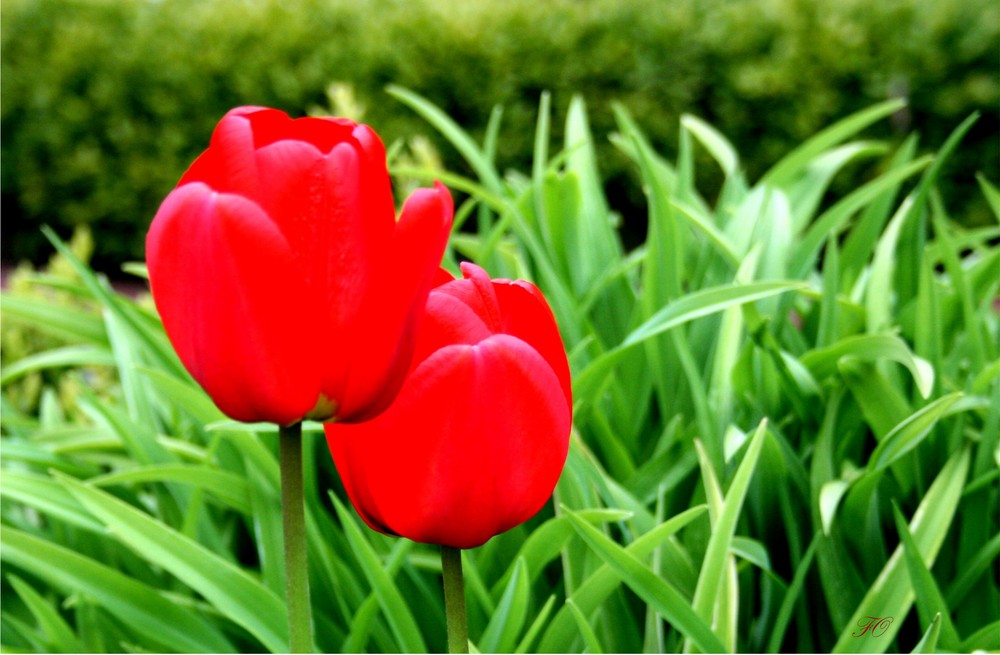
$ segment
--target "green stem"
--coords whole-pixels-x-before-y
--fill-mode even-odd
[[[466,608],[462,567],[461,550],[447,546],[441,546],[442,567],[449,653],[469,653]]]
[[[311,610],[309,596],[305,521],[302,470],[302,453],[301,422],[287,427],[279,427],[281,487],[286,595],[290,653],[307,653],[312,651],[311,624]]]

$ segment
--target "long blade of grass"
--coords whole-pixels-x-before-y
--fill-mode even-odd
[[[99,316],[70,307],[54,305],[42,299],[16,296],[4,293],[0,295],[0,312],[5,320],[11,320],[38,329],[55,337],[76,344],[82,342],[107,348],[108,340],[103,321]]]
[[[95,516],[113,530],[116,537],[145,559],[166,570],[202,595],[224,615],[259,639],[272,653],[287,650],[287,628],[283,603],[280,598],[245,572],[199,544],[134,507],[100,490],[63,475],[56,475],[62,484]]]
[[[937,652],[937,646],[942,627],[942,614],[939,613],[934,617],[921,639],[910,653],[927,653],[932,654]]]
[[[890,647],[914,599],[914,592],[906,569],[902,544],[895,550],[847,624],[843,628],[832,652],[838,653],[849,652],[882,653]],[[970,451],[966,447],[946,462],[912,517],[909,528],[920,555],[928,567],[932,565],[941,546],[947,536],[949,527],[955,514],[970,464]],[[851,636],[868,616],[893,617],[893,621],[878,639]]]
[[[889,171],[853,191],[828,209],[811,224],[798,244],[788,266],[789,273],[794,279],[803,278],[814,264],[817,256],[825,241],[838,235],[844,228],[851,216],[879,198],[885,193],[930,165],[933,160],[929,155],[916,160],[904,166]]]
[[[776,616],[774,624],[770,631],[766,652],[771,653],[780,652],[794,609],[804,586],[806,578],[819,543],[819,539],[817,535],[809,545],[796,569],[791,583],[786,592]]]
[[[28,608],[38,624],[42,632],[46,635],[48,643],[58,652],[68,653],[83,652],[83,646],[65,620],[48,601],[47,601],[24,580],[15,575],[9,574],[8,578],[15,591]]]
[[[248,482],[246,478],[228,471],[216,470],[197,465],[170,464],[166,465],[152,465],[107,474],[89,479],[88,483],[98,487],[117,485],[153,482],[180,482],[210,492],[227,506],[246,514],[250,513]]]
[[[680,513],[639,537],[624,550],[636,558],[645,558],[677,532],[705,513],[708,508],[704,505],[698,505]],[[592,612],[610,595],[620,582],[619,577],[609,564],[604,564],[584,580],[572,594],[573,599],[585,614]],[[557,614],[546,630],[539,645],[539,652],[567,652],[571,645],[574,635],[572,618],[569,614],[569,610],[564,607]]]
[[[57,587],[92,598],[104,609],[127,625],[139,632],[154,632],[157,641],[180,652],[236,652],[233,645],[209,622],[179,605],[152,588],[101,563],[39,537],[5,526],[0,544],[0,555],[6,562],[16,565]]]
[[[475,142],[450,116],[418,94],[396,85],[389,85],[386,90],[388,94],[396,98],[412,109],[445,136],[466,160],[492,193],[503,194],[503,184],[487,154]]]
[[[51,368],[89,366],[109,366],[114,365],[115,361],[108,349],[86,345],[73,345],[46,351],[25,357],[9,365],[5,365],[0,380],[0,385],[6,385],[29,373]]]
[[[681,118],[681,126],[695,137],[699,141],[718,163],[724,173],[727,177],[735,173],[739,165],[739,158],[735,149],[725,136],[715,128],[698,117],[685,113]]]
[[[426,652],[425,642],[414,618],[406,604],[401,593],[386,571],[380,558],[364,536],[354,519],[336,496],[331,492],[330,496],[354,555],[358,558],[363,572],[374,592],[397,643],[402,652]]]
[[[709,626],[695,611],[685,598],[673,587],[658,576],[633,555],[569,510],[565,511],[583,540],[621,577],[623,582],[704,652],[725,652],[725,647]]]
[[[540,632],[542,627],[547,621],[555,604],[556,599],[555,595],[550,595],[529,628],[525,633],[514,652],[518,654],[526,653],[533,643],[535,639]]]
[[[104,533],[104,526],[89,515],[81,504],[57,482],[36,474],[5,469],[3,473],[3,483],[0,493],[5,499],[17,501],[44,513],[49,517],[96,534]],[[10,446],[4,445],[5,450]]]
[[[690,293],[669,304],[629,334],[621,345],[591,362],[574,380],[574,397],[587,398],[610,371],[612,367],[622,359],[629,349],[673,328],[701,317],[722,311],[731,307],[804,288],[802,283],[781,281],[769,281],[742,285],[738,284],[723,285]]]
[[[921,557],[917,546],[902,514],[897,505],[893,503],[893,511],[896,527],[903,545],[908,574],[914,590],[918,611],[922,624],[928,625],[928,631],[937,624],[935,632],[939,633],[944,648],[958,650],[962,644],[950,616],[950,611],[932,574]],[[935,639],[939,638],[935,633]]]
[[[593,629],[591,621],[583,613],[577,605],[572,599],[567,599],[566,604],[579,630],[585,645],[585,652],[596,654],[604,653],[596,634]]]
[[[941,418],[949,414],[963,396],[962,392],[955,392],[936,400],[907,417],[881,440],[868,460],[868,472],[876,472],[884,470],[904,455],[917,447],[930,432]],[[965,409],[971,409],[977,405],[969,406],[965,404]]]
[[[934,371],[929,363],[913,354],[905,342],[895,335],[855,335],[842,339],[830,346],[813,350],[800,357],[801,363],[807,367],[816,379],[820,381],[835,373],[841,360],[847,358],[868,362],[886,359],[898,362],[906,367],[911,373],[921,395],[926,398],[930,395],[934,382]]]
[[[725,576],[726,558],[731,548],[737,522],[745,500],[749,485],[758,461],[767,431],[767,421],[763,420],[751,438],[746,454],[737,471],[714,524],[700,571],[692,605],[694,610],[702,620],[710,624],[715,611],[716,601],[721,591]],[[717,632],[717,636],[724,638],[724,634]]]
[[[794,180],[809,162],[830,148],[842,142],[872,124],[903,108],[906,102],[898,99],[892,99],[858,112],[825,129],[798,147],[779,161],[761,177],[760,183],[776,186],[783,186]]]
[[[481,651],[486,652],[508,653],[513,651],[527,615],[529,596],[529,577],[526,570],[526,564],[524,558],[519,558],[510,581],[487,626],[477,644]]]

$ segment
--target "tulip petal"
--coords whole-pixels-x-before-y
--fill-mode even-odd
[[[457,345],[441,349],[418,366],[391,407],[375,419],[358,425],[327,425],[328,443],[351,499],[369,525],[384,532],[399,534],[417,541],[469,549],[530,518],[544,505],[562,470],[568,449],[571,412],[554,371],[531,346],[509,335],[495,335],[475,346]]]
[[[418,189],[407,201],[379,266],[373,271],[357,317],[350,327],[354,330],[345,341],[349,350],[343,355],[350,360],[349,374],[337,387],[335,379],[323,382],[327,394],[341,399],[340,419],[351,421],[366,420],[384,409],[395,396],[404,378],[415,347],[416,331],[448,240],[453,214],[451,195],[443,185],[438,184],[434,189]]]
[[[556,374],[568,404],[572,405],[572,389],[570,373],[565,348],[553,314],[548,304],[536,286],[526,281],[493,280],[493,285],[499,308],[502,332],[519,338],[532,345],[545,360]]]
[[[425,313],[420,324],[416,345],[411,366],[411,370],[439,349],[448,345],[461,344],[474,345],[488,338],[494,334],[476,311],[454,295],[434,289],[428,298]]]
[[[240,196],[216,192],[198,181],[176,188],[161,205],[147,236],[147,258],[153,295],[167,333],[185,366],[227,416],[244,421],[269,421],[285,425],[304,416],[317,402],[320,387],[307,349],[317,341],[315,320],[308,305],[301,272],[284,237],[259,206]]]
[[[258,123],[279,123],[290,120],[283,112],[256,107],[238,107],[228,112],[220,121],[213,132],[210,147],[196,159],[181,178],[178,186],[193,182],[203,182],[216,191],[238,194],[252,198],[261,184],[254,157],[256,146],[252,120],[256,115]]]

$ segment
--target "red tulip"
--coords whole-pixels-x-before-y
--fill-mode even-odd
[[[414,347],[415,331],[442,256],[452,219],[452,200],[443,185],[416,191],[405,204],[397,223],[383,144],[371,128],[343,119],[305,118],[293,120],[278,110],[243,106],[229,112],[217,125],[208,148],[191,166],[157,212],[147,236],[146,247],[151,291],[169,337],[185,367],[227,416],[244,421],[266,421],[286,425],[304,418],[358,420],[377,414],[392,401],[404,379]]]
[[[418,541],[470,549],[534,516],[549,498],[565,463],[571,427],[571,386],[566,354],[552,313],[538,288],[525,281],[491,280],[479,266],[463,264],[464,279],[445,282],[430,293],[411,368],[398,397],[386,411],[371,421],[349,425],[327,424],[325,433],[336,465],[352,503],[366,523],[376,530]]]

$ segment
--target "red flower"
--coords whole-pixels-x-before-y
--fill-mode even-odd
[[[572,408],[570,378],[565,352],[553,315],[539,289],[524,281],[491,280],[480,267],[463,264],[464,279],[449,281],[431,291],[410,371],[397,399],[385,412],[371,421],[351,425],[327,424],[327,440],[345,488],[361,517],[375,530],[424,542],[470,549],[534,516],[548,500],[562,470],[568,450]]]
[[[412,354],[416,328],[445,247],[452,218],[452,198],[442,185],[413,193],[397,223],[383,144],[371,128],[342,119],[303,118],[294,120],[274,109],[244,107],[231,110],[217,125],[207,150],[194,162],[162,204],[147,234],[146,249],[152,293],[167,333],[183,364],[226,415],[238,420],[290,424],[303,418],[357,420],[375,415],[392,401],[402,382]]]

